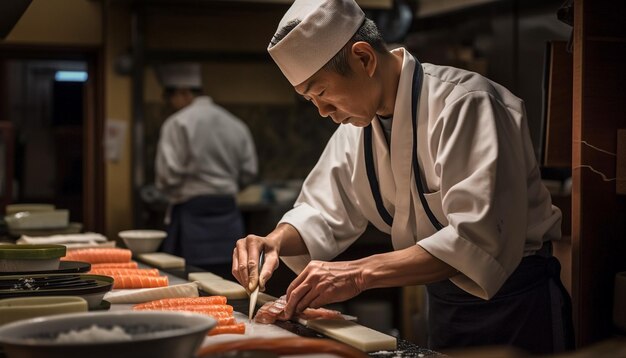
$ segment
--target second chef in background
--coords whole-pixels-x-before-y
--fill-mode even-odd
[[[236,193],[255,179],[258,165],[254,142],[247,126],[239,119],[218,105],[209,97],[203,93],[201,66],[196,63],[175,63],[158,66],[156,74],[164,89],[164,98],[176,111],[163,124],[157,149],[155,168],[155,184],[168,198],[169,206],[166,218],[168,236],[162,246],[162,251],[184,257],[188,264],[200,267],[224,277],[230,277],[232,246],[244,233],[243,221],[236,203]]]

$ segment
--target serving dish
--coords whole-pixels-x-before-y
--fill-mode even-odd
[[[135,254],[154,252],[158,249],[164,239],[167,236],[167,232],[159,230],[126,230],[118,233],[119,237],[122,238],[127,248],[131,250]]]
[[[54,228],[23,229],[9,227],[9,231],[10,235],[18,238],[23,235],[34,237],[55,235],[76,234],[82,231],[83,227],[82,223],[75,222],[71,222],[66,226],[68,227]]]
[[[55,205],[51,204],[33,203],[27,204],[23,203],[21,204],[7,204],[5,209],[6,215],[11,215],[20,212],[40,212],[51,211],[55,210]]]
[[[66,252],[66,247],[62,245],[25,245],[9,244],[7,245],[0,245],[0,272],[19,272],[55,270],[59,268],[59,262],[61,257],[65,256]]]
[[[39,274],[62,273],[83,273],[91,271],[91,264],[86,262],[76,261],[60,261],[58,269],[47,270],[37,271],[18,271],[0,272],[0,276],[17,275],[28,275]]]
[[[30,212],[28,211],[18,212],[14,214],[5,216],[5,220],[10,230],[31,229],[45,229],[66,228],[69,224],[69,210],[65,209],[56,209],[51,211],[36,211]]]
[[[24,319],[67,313],[86,312],[88,309],[87,301],[81,297],[75,296],[49,296],[45,297],[27,297],[0,299],[0,325]]]
[[[0,277],[0,298],[32,297],[49,296],[79,296],[83,298],[87,301],[89,309],[97,309],[101,304],[104,295],[112,289],[113,283],[113,278],[108,276],[87,274],[40,274],[36,275],[21,276],[17,275]]]
[[[66,314],[32,319],[15,322],[0,327],[0,344],[4,345],[5,354],[10,358],[37,357],[57,358],[78,357],[100,358],[121,357],[144,358],[151,357],[192,357],[202,342],[207,332],[217,324],[213,317],[186,312],[130,311],[115,311],[110,312]]]

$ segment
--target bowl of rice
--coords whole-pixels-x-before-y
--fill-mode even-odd
[[[216,320],[209,316],[187,312],[145,311],[112,311],[114,312],[64,314],[18,321],[0,327],[0,344],[8,358],[43,357],[52,358],[81,357],[91,358],[108,357],[177,357],[192,358],[200,346],[208,331],[216,325]]]

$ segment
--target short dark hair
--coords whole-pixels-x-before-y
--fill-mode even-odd
[[[372,20],[366,18],[352,37],[341,50],[322,67],[325,69],[332,70],[342,75],[346,75],[351,71],[348,63],[348,55],[352,45],[357,42],[365,42],[371,45],[374,50],[380,53],[387,53],[387,48],[379,29]],[[277,44],[299,24],[302,20],[293,20],[276,32],[270,42],[270,48]]]

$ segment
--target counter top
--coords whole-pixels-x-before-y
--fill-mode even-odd
[[[420,347],[408,341],[398,338],[398,349],[394,351],[382,351],[370,353],[371,357],[387,358],[392,357],[443,357],[446,356],[425,348]],[[280,329],[281,330],[270,329],[278,334],[282,333],[280,332],[295,334],[302,337],[319,338],[327,338],[327,337],[301,324],[290,321],[277,321],[274,325],[270,325]],[[185,279],[190,272],[200,272],[204,270],[191,266],[186,266],[185,269],[158,269],[168,276],[171,285],[189,282]],[[235,311],[240,313],[238,316],[247,322],[248,300],[235,300],[229,299],[228,304],[232,305]],[[110,310],[128,310],[133,305],[119,304],[113,304]],[[202,345],[208,344],[218,336],[209,336]],[[140,267],[145,268],[150,268],[150,266],[140,262]],[[266,325],[264,331],[270,328]],[[204,295],[201,290],[201,295]]]

